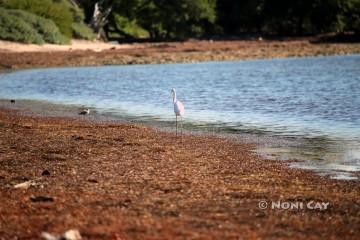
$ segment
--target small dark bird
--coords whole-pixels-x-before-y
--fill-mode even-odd
[[[88,115],[90,113],[90,109],[85,109],[80,112],[79,111],[79,115]]]
[[[14,101],[16,100],[12,99],[9,101],[14,104],[16,102]]]

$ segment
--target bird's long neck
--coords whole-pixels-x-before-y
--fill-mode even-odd
[[[175,103],[177,99],[176,98],[176,92],[174,92],[173,95],[173,103]]]

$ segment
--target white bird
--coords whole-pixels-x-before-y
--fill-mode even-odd
[[[85,109],[80,112],[79,111],[79,115],[86,115],[90,114],[90,109]]]
[[[182,117],[184,114],[184,104],[183,106],[182,102],[178,101],[176,95],[176,90],[174,89],[172,89],[172,94],[174,107],[174,111],[176,118],[176,135],[177,137],[178,127],[178,117],[180,117],[181,123],[181,133],[182,131]]]

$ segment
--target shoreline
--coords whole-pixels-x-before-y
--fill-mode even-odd
[[[290,168],[305,169],[312,171],[315,175],[324,176],[332,179],[345,180],[354,180],[358,181],[360,178],[360,173],[356,164],[345,164],[339,163],[333,166],[328,162],[309,160],[313,158],[317,159],[318,155],[314,151],[313,155],[309,155],[309,151],[312,151],[313,143],[308,142],[307,137],[289,138],[272,133],[266,132],[260,132],[256,129],[240,131],[235,131],[232,129],[226,129],[213,126],[209,126],[209,128],[202,128],[203,123],[199,125],[195,122],[188,122],[184,130],[185,135],[196,135],[222,138],[231,141],[248,144],[255,147],[250,151],[259,157],[270,161],[277,160],[284,161]],[[4,108],[21,112],[24,116],[47,117],[64,117],[74,119],[79,117],[78,112],[87,107],[86,105],[59,103],[50,102],[45,100],[36,100],[16,99],[16,104],[10,103],[10,99],[0,99],[0,108]],[[169,119],[160,121],[154,120],[148,117],[139,115],[137,116],[104,111],[90,106],[91,114],[81,118],[99,124],[103,123],[108,124],[129,124],[142,125],[153,129],[157,131],[163,131],[167,133],[174,133],[173,121]],[[340,140],[334,140],[329,137],[328,141],[337,141],[338,147],[344,147],[340,144]],[[319,143],[319,148],[323,149],[327,147]]]
[[[142,125],[124,122],[98,121],[73,115],[39,115],[31,113],[31,109],[10,109],[0,105],[0,202],[0,238],[39,238],[42,231],[59,234],[69,229],[78,229],[84,239],[118,239],[229,238],[269,238],[356,239],[360,234],[360,182],[356,180],[338,180],[320,176],[313,171],[289,167],[292,161],[267,160],[253,154],[254,145],[216,136],[188,134],[177,140],[173,133]],[[360,53],[360,44],[315,44],[302,40],[298,41],[191,41],[183,43],[165,43],[129,45],[125,47],[97,49],[81,49],[53,50],[45,49],[32,52],[5,51],[0,45],[0,71],[48,67],[95,66],[113,64],[138,64],[251,59]],[[264,200],[270,205],[274,203],[304,203],[305,209],[261,209],[258,204]],[[310,201],[329,203],[329,209],[307,209],[307,205]],[[35,184],[26,189],[14,189],[14,185],[31,180]],[[32,201],[40,196],[50,197],[48,202]]]
[[[104,65],[145,64],[178,63],[187,63],[207,61],[241,60],[258,59],[270,59],[275,58],[298,57],[320,56],[335,55],[360,54],[360,43],[312,43],[308,40],[304,39],[302,40],[289,40],[285,41],[273,40],[247,40],[209,41],[201,40],[181,42],[148,43],[118,44],[97,42],[75,41],[73,45],[65,46],[48,45],[44,46],[29,45],[16,43],[4,42],[0,42],[0,70],[9,70],[14,69],[73,66],[100,66]]]
[[[23,111],[7,109],[0,107],[0,160],[2,167],[0,171],[0,217],[13,220],[0,225],[0,235],[6,238],[38,238],[42,232],[61,233],[71,228],[77,228],[85,239],[107,238],[112,239],[177,238],[232,238],[240,236],[246,238],[289,238],[296,239],[311,238],[356,239],[360,232],[360,185],[358,181],[342,181],[319,176],[309,171],[290,168],[287,162],[261,159],[250,152],[252,145],[212,136],[185,135],[179,139],[174,134],[136,124],[96,122],[82,118],[24,115]],[[259,209],[260,201],[275,202],[302,202],[306,204],[312,201],[329,203],[329,209]],[[31,179],[36,184],[27,189],[14,189],[14,185]],[[46,202],[33,202],[34,196],[46,196],[53,200]],[[46,169],[50,175],[41,176]]]

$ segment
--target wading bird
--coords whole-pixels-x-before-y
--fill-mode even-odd
[[[90,113],[90,109],[85,109],[80,112],[79,111],[79,115],[88,115]]]
[[[184,114],[184,106],[181,102],[177,100],[176,93],[175,89],[172,89],[172,94],[174,107],[174,111],[176,118],[176,135],[177,137],[178,129],[178,117],[180,117],[181,122],[181,134],[182,132],[182,117]]]

